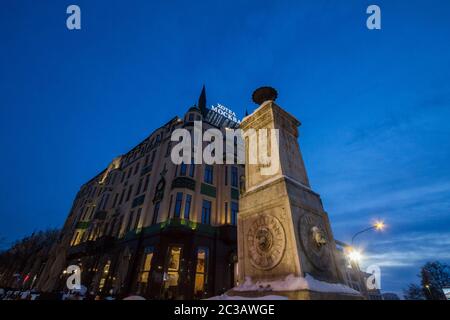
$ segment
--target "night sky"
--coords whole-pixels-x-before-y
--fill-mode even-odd
[[[335,238],[349,243],[353,234],[377,219],[384,219],[389,228],[383,233],[366,233],[356,239],[365,252],[363,267],[375,262],[381,266],[383,291],[401,292],[409,282],[416,282],[419,268],[427,260],[450,262],[450,1],[260,1],[61,1],[5,0],[0,3],[0,171],[0,238],[4,249],[13,241],[34,231],[62,225],[80,186],[107,166],[114,157],[127,151],[175,115],[181,116],[198,98],[202,85],[206,84],[208,105],[220,103],[232,109],[240,116],[255,109],[250,97],[254,89],[262,85],[274,86],[279,92],[278,103],[302,122],[299,141],[313,189],[320,193],[331,220]],[[372,32],[366,28],[366,7],[377,3],[382,9],[382,30]],[[66,27],[66,7],[71,4],[80,5],[82,14],[82,31],[69,31]]]

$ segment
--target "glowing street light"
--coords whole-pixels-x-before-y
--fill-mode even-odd
[[[360,234],[371,230],[382,231],[384,230],[386,226],[383,221],[379,220],[380,221],[375,221],[371,226],[358,232],[353,235],[351,243],[353,247],[354,239]]]
[[[375,230],[382,231],[385,227],[385,225],[383,221],[376,221],[374,224],[374,226]]]
[[[351,248],[348,254],[348,256],[351,261],[360,264],[358,263],[362,260],[362,256],[361,252],[353,248]]]

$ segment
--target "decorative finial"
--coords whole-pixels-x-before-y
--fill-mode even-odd
[[[268,86],[264,86],[257,89],[253,92],[252,99],[256,104],[260,105],[265,102],[271,100],[271,101],[275,101],[276,100],[278,95],[277,91],[273,88]]]

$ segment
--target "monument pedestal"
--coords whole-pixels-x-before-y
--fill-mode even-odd
[[[245,139],[246,164],[245,173],[245,191],[240,200],[240,210],[238,216],[238,244],[239,282],[243,284],[248,277],[254,282],[282,281],[289,276],[302,280],[309,274],[316,281],[333,285],[342,285],[343,279],[340,267],[337,262],[336,247],[327,214],[323,208],[320,196],[311,189],[297,140],[299,121],[273,102],[277,95],[274,89],[265,87],[255,90],[254,101],[261,105],[252,114],[244,118],[241,124]],[[292,299],[362,299],[362,296],[323,292],[316,292],[306,285],[305,290],[257,290],[245,291],[233,289],[227,294],[232,295],[254,297],[266,295],[282,295]],[[254,150],[258,150],[257,159],[261,159],[260,154],[264,153],[263,162],[251,163],[250,159],[255,159]]]

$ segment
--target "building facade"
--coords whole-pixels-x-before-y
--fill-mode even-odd
[[[241,164],[174,164],[171,159],[171,151],[174,144],[170,139],[174,129],[185,128],[192,134],[194,121],[201,121],[203,130],[215,128],[224,132],[230,127],[238,127],[237,123],[206,107],[206,95],[203,87],[198,104],[190,108],[182,118],[176,117],[157,129],[129,152],[114,159],[108,167],[81,187],[75,198],[58,243],[54,245],[52,257],[39,277],[38,288],[44,291],[64,290],[66,281],[66,268],[70,265],[78,265],[81,270],[81,283],[91,293],[102,295],[126,295],[135,294],[154,299],[188,299],[203,298],[222,293],[234,285],[237,259],[236,244],[236,226],[241,181],[244,170]]]

